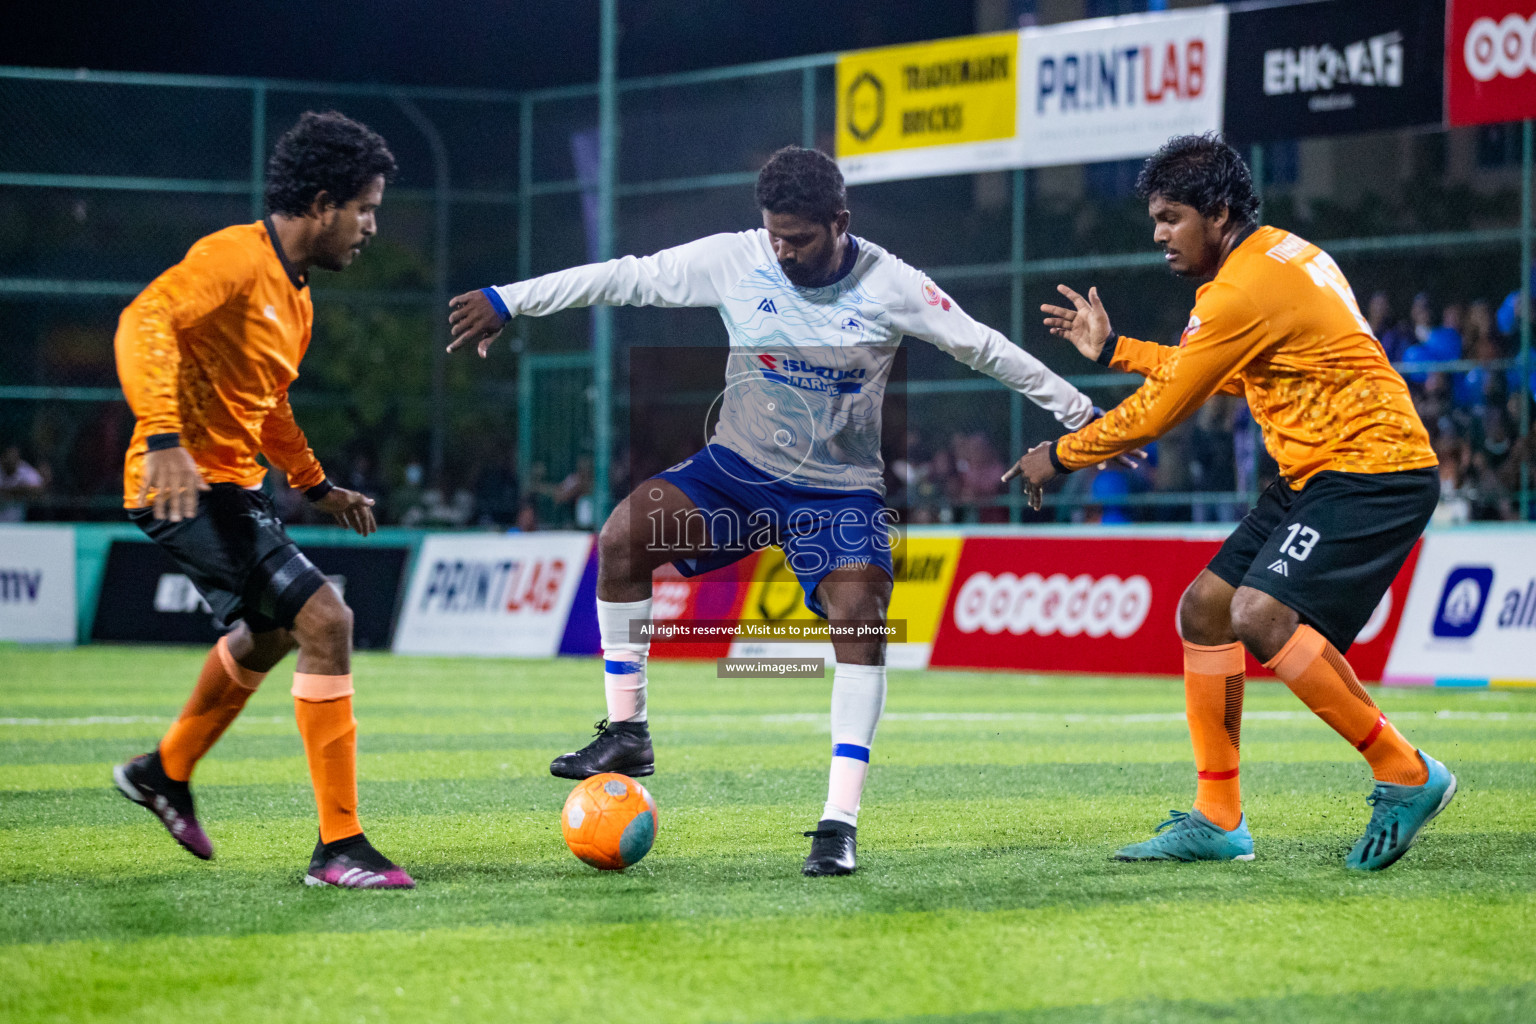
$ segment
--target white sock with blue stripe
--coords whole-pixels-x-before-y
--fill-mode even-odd
[[[630,642],[630,624],[632,620],[650,620],[653,599],[647,598],[641,601],[621,603],[598,600],[597,607],[600,641],[604,662],[604,682],[609,722],[646,722],[646,665],[650,644]]]
[[[821,817],[856,826],[861,795],[869,767],[870,749],[884,705],[887,688],[885,667],[844,664],[838,663],[835,668],[831,705],[831,728],[833,748],[829,778],[828,798]]]

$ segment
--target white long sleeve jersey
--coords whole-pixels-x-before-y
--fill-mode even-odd
[[[849,236],[856,252],[849,272],[827,286],[804,288],[791,284],[780,269],[765,229],[710,236],[650,255],[581,266],[493,289],[511,315],[542,316],[569,308],[596,305],[717,308],[731,340],[721,411],[711,443],[727,447],[771,477],[811,488],[884,490],[880,445],[883,396],[896,348],[905,334],[932,343],[966,365],[996,379],[1054,414],[1070,430],[1093,418],[1090,399],[995,330],[975,321],[924,275],[870,241]]]

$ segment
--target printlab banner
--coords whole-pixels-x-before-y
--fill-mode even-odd
[[[1172,136],[1218,130],[1222,123],[1228,13],[1220,4],[1187,12],[1105,18],[1022,31],[1020,41],[1019,166],[1031,167],[1109,161],[1151,155]]]
[[[76,637],[75,536],[72,528],[0,526],[0,641],[73,643]]]
[[[1387,668],[1387,682],[1408,684],[1443,682],[1536,684],[1536,534],[1530,527],[1482,527],[1463,531],[1431,532],[1425,539],[1411,591]]]
[[[1221,128],[1228,15],[1225,6],[1215,5],[1200,10],[1094,19],[1055,26],[844,54],[838,62],[838,158],[849,183],[1001,169],[1093,162],[1147,156],[1173,136]]]
[[[1227,138],[1239,143],[1388,129],[1442,123],[1444,115],[1445,0],[1395,0],[1391,3],[1328,2],[1232,11],[1229,22],[1225,97]]]
[[[93,640],[120,642],[213,643],[220,635],[213,625],[210,609],[191,582],[158,545],[139,541],[114,541],[109,551],[91,636]],[[369,545],[306,546],[301,550],[337,585],[354,614],[354,647],[361,649],[388,649],[408,552],[407,548]]]
[[[1536,0],[1450,0],[1445,55],[1445,68],[1448,123],[1455,126],[1536,118]]]
[[[423,654],[549,657],[558,653],[572,607],[588,561],[592,535],[578,532],[542,532],[510,535],[437,535],[426,538],[420,550],[393,646],[396,653]]]

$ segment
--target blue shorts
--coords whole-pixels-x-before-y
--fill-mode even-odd
[[[806,607],[820,617],[827,615],[814,593],[820,582],[832,570],[859,564],[875,565],[893,577],[889,531],[895,521],[879,495],[869,490],[844,490],[810,487],[768,475],[725,446],[710,444],[700,452],[656,476],[680,489],[699,509],[715,551],[702,557],[678,559],[672,563],[684,577],[694,577],[730,564],[771,544],[781,547],[804,590]]]

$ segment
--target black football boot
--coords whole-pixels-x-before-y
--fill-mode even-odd
[[[813,839],[811,850],[803,865],[802,873],[807,876],[847,875],[856,871],[856,826],[832,819],[822,819],[815,830],[802,833]]]
[[[209,860],[214,856],[212,844],[197,820],[193,800],[188,783],[172,780],[164,773],[158,749],[113,768],[114,783],[124,797],[150,810],[182,847],[200,859]]]
[[[603,773],[612,772],[635,778],[652,775],[654,771],[654,754],[646,722],[610,722],[605,719],[595,724],[595,738],[581,750],[561,755],[553,760],[550,767],[551,774],[557,777],[579,780]]]

